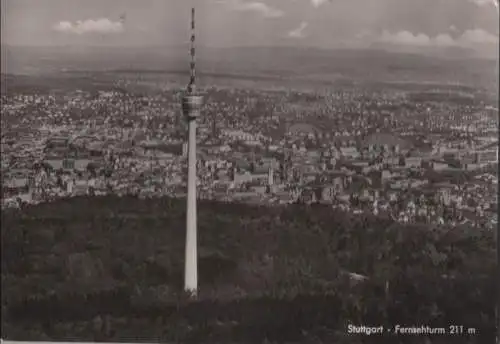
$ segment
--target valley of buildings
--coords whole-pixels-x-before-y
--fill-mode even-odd
[[[434,92],[432,101],[425,101],[410,92],[380,91],[343,91],[320,94],[278,91],[225,90],[212,87],[204,90],[206,103],[198,123],[198,197],[273,205],[299,202],[309,204],[323,203],[355,213],[368,212],[378,215],[386,215],[404,223],[449,223],[457,225],[467,223],[483,227],[497,226],[498,110],[466,97],[455,99],[445,93]],[[123,91],[23,93],[3,95],[1,110],[2,132],[1,151],[2,207],[22,207],[28,203],[49,202],[57,198],[81,195],[132,194],[142,197],[185,196],[186,130],[180,107],[181,93],[173,90],[158,92],[145,96]]]

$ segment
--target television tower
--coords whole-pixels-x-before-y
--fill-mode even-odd
[[[185,256],[185,274],[184,289],[194,297],[197,295],[198,284],[197,277],[197,222],[196,169],[196,119],[200,115],[200,111],[203,101],[203,97],[196,92],[196,88],[195,81],[196,77],[195,70],[195,48],[194,44],[195,40],[195,9],[192,7],[191,16],[191,44],[190,55],[191,59],[190,66],[190,80],[185,94],[182,100],[182,107],[184,116],[188,123],[188,168],[187,191],[186,233]]]

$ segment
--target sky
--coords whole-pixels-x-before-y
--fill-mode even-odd
[[[2,28],[2,44],[37,46],[68,45],[155,46],[169,46],[183,44],[188,41],[190,8],[195,5],[197,13],[197,43],[206,46],[222,47],[233,46],[305,45],[316,47],[332,48],[342,46],[362,47],[375,43],[420,47],[427,46],[436,47],[459,46],[477,49],[490,48],[498,44],[499,24],[498,8],[494,0],[254,0],[1,0]]]

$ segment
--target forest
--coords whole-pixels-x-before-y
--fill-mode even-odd
[[[348,324],[392,327],[396,325],[442,327],[457,325],[476,329],[476,335],[430,336],[427,343],[492,343],[495,333],[495,301],[498,289],[495,232],[467,226],[451,228],[444,226],[404,225],[372,215],[354,215],[338,211],[324,205],[298,205],[269,207],[211,201],[198,201],[199,295],[195,301],[182,294],[184,242],[185,200],[164,198],[142,200],[134,197],[103,196],[66,199],[16,210],[1,211],[2,311],[2,338],[9,340],[49,340],[243,343],[423,343],[425,338],[415,335],[397,336],[389,334],[368,336],[348,334]],[[353,279],[351,273],[362,275],[365,279]]]

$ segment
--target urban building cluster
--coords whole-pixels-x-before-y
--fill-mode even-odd
[[[197,144],[197,197],[274,205],[291,203],[326,204],[355,213],[366,212],[389,216],[401,222],[448,223],[471,223],[481,226],[495,226],[497,221],[498,109],[474,101],[473,95],[460,100],[437,95],[431,101],[419,99],[419,92],[384,90],[350,90],[312,93],[285,91],[266,92],[205,87],[203,91],[205,100],[198,123]],[[85,91],[2,95],[1,117],[2,123],[1,162],[3,207],[21,207],[28,203],[48,202],[57,198],[81,195],[134,194],[139,197],[186,196],[187,127],[181,109],[182,92],[174,90],[155,91],[146,96],[119,88],[115,91]],[[123,79],[119,85],[131,84]]]

